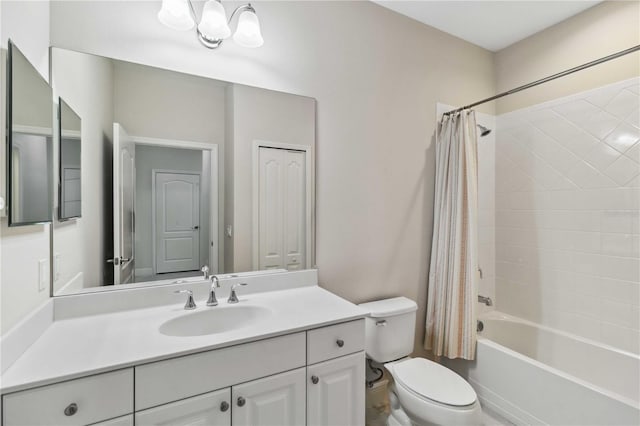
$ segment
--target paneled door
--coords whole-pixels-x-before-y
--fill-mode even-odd
[[[306,374],[305,367],[295,370],[279,374],[232,387],[232,401],[233,407],[232,426],[297,426],[305,424],[306,386],[305,380]]]
[[[186,172],[174,172],[154,171],[154,203],[155,233],[156,273],[162,273],[199,270],[200,237],[200,175]]]
[[[231,426],[230,388],[225,388],[220,390],[189,398],[142,411],[135,414],[135,424],[138,426],[162,426],[166,425],[177,426]]]
[[[134,282],[135,262],[134,244],[135,238],[135,145],[121,124],[114,123],[113,136],[113,187],[114,257],[106,261],[114,265],[114,284],[124,284]]]
[[[293,150],[260,147],[259,152],[258,225],[259,269],[269,269],[282,268],[293,270],[304,268],[306,260],[307,216],[306,208],[307,204],[306,181],[307,177],[306,164],[306,152]]]
[[[307,370],[308,390],[307,422],[308,426],[353,425],[364,425],[365,401],[365,360],[364,353],[360,352],[352,355],[346,356],[309,366]]]

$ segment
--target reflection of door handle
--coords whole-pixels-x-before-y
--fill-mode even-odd
[[[197,225],[193,227],[193,230],[198,230],[199,228],[199,226]]]
[[[107,259],[106,262],[108,263],[112,263],[117,266],[118,265],[131,261],[131,258],[125,258],[119,257],[121,258],[117,258]]]

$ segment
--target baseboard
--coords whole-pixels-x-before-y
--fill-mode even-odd
[[[135,271],[135,275],[137,276],[144,277],[153,275],[153,269],[151,268],[136,268]]]

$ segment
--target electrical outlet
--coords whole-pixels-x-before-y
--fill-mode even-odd
[[[43,259],[38,262],[39,279],[38,280],[38,291],[43,291],[46,289],[49,278],[49,263],[48,259]]]

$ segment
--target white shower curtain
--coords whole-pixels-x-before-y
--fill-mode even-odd
[[[459,113],[444,116],[438,127],[436,142],[436,170],[433,235],[428,290],[425,348],[433,351],[435,355],[472,360],[475,356],[476,334],[477,285],[479,280],[478,265],[477,217],[478,213],[477,190],[477,152],[475,111],[466,110]]]

